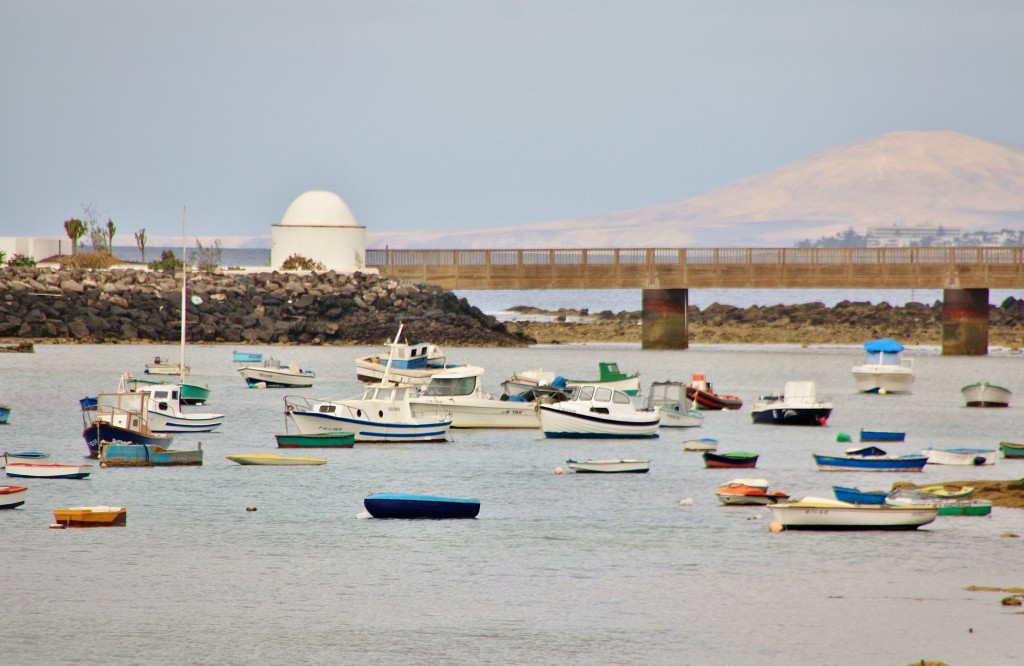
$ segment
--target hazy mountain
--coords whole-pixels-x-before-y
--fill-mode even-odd
[[[655,247],[789,246],[800,240],[831,236],[850,227],[863,234],[869,226],[918,225],[958,227],[966,231],[1024,227],[1024,151],[949,131],[910,131],[893,133],[832,148],[764,174],[737,181],[701,196],[650,208],[515,227],[479,228],[455,231],[370,233],[370,246],[402,248]]]

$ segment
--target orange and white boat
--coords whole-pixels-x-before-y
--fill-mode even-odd
[[[84,507],[58,508],[53,511],[56,524],[66,527],[92,527],[125,526],[127,513],[126,506],[88,506]]]
[[[728,410],[741,409],[743,402],[738,396],[720,394],[713,392],[710,382],[706,378],[704,374],[697,373],[692,375],[690,383],[686,387],[686,393],[687,399],[696,405],[698,409],[709,410]]]
[[[744,478],[739,478],[722,485],[716,491],[716,495],[721,503],[727,505],[767,505],[788,500],[790,495],[780,491],[768,492],[769,483],[766,479]]]

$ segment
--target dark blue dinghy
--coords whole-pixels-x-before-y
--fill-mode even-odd
[[[480,508],[480,501],[476,499],[389,493],[375,493],[365,497],[363,503],[367,512],[375,518],[440,519],[477,518]]]

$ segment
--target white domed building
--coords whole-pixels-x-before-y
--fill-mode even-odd
[[[291,203],[279,224],[271,226],[271,268],[279,270],[286,259],[293,255],[298,255],[323,264],[326,269],[348,273],[365,270],[366,228],[358,225],[349,208],[339,196],[331,192],[314,190],[303,193]]]

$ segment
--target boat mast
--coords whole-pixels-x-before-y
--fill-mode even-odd
[[[187,272],[186,255],[186,238],[187,216],[187,207],[183,207],[182,255],[182,276],[181,299],[180,353],[179,366],[179,384],[185,384],[185,353],[187,308],[186,293]]]
[[[387,381],[390,370],[392,366],[392,362],[394,354],[400,339],[404,324],[400,322],[399,328],[394,341],[390,347],[390,351],[384,374],[383,375],[380,382],[382,385]]]

